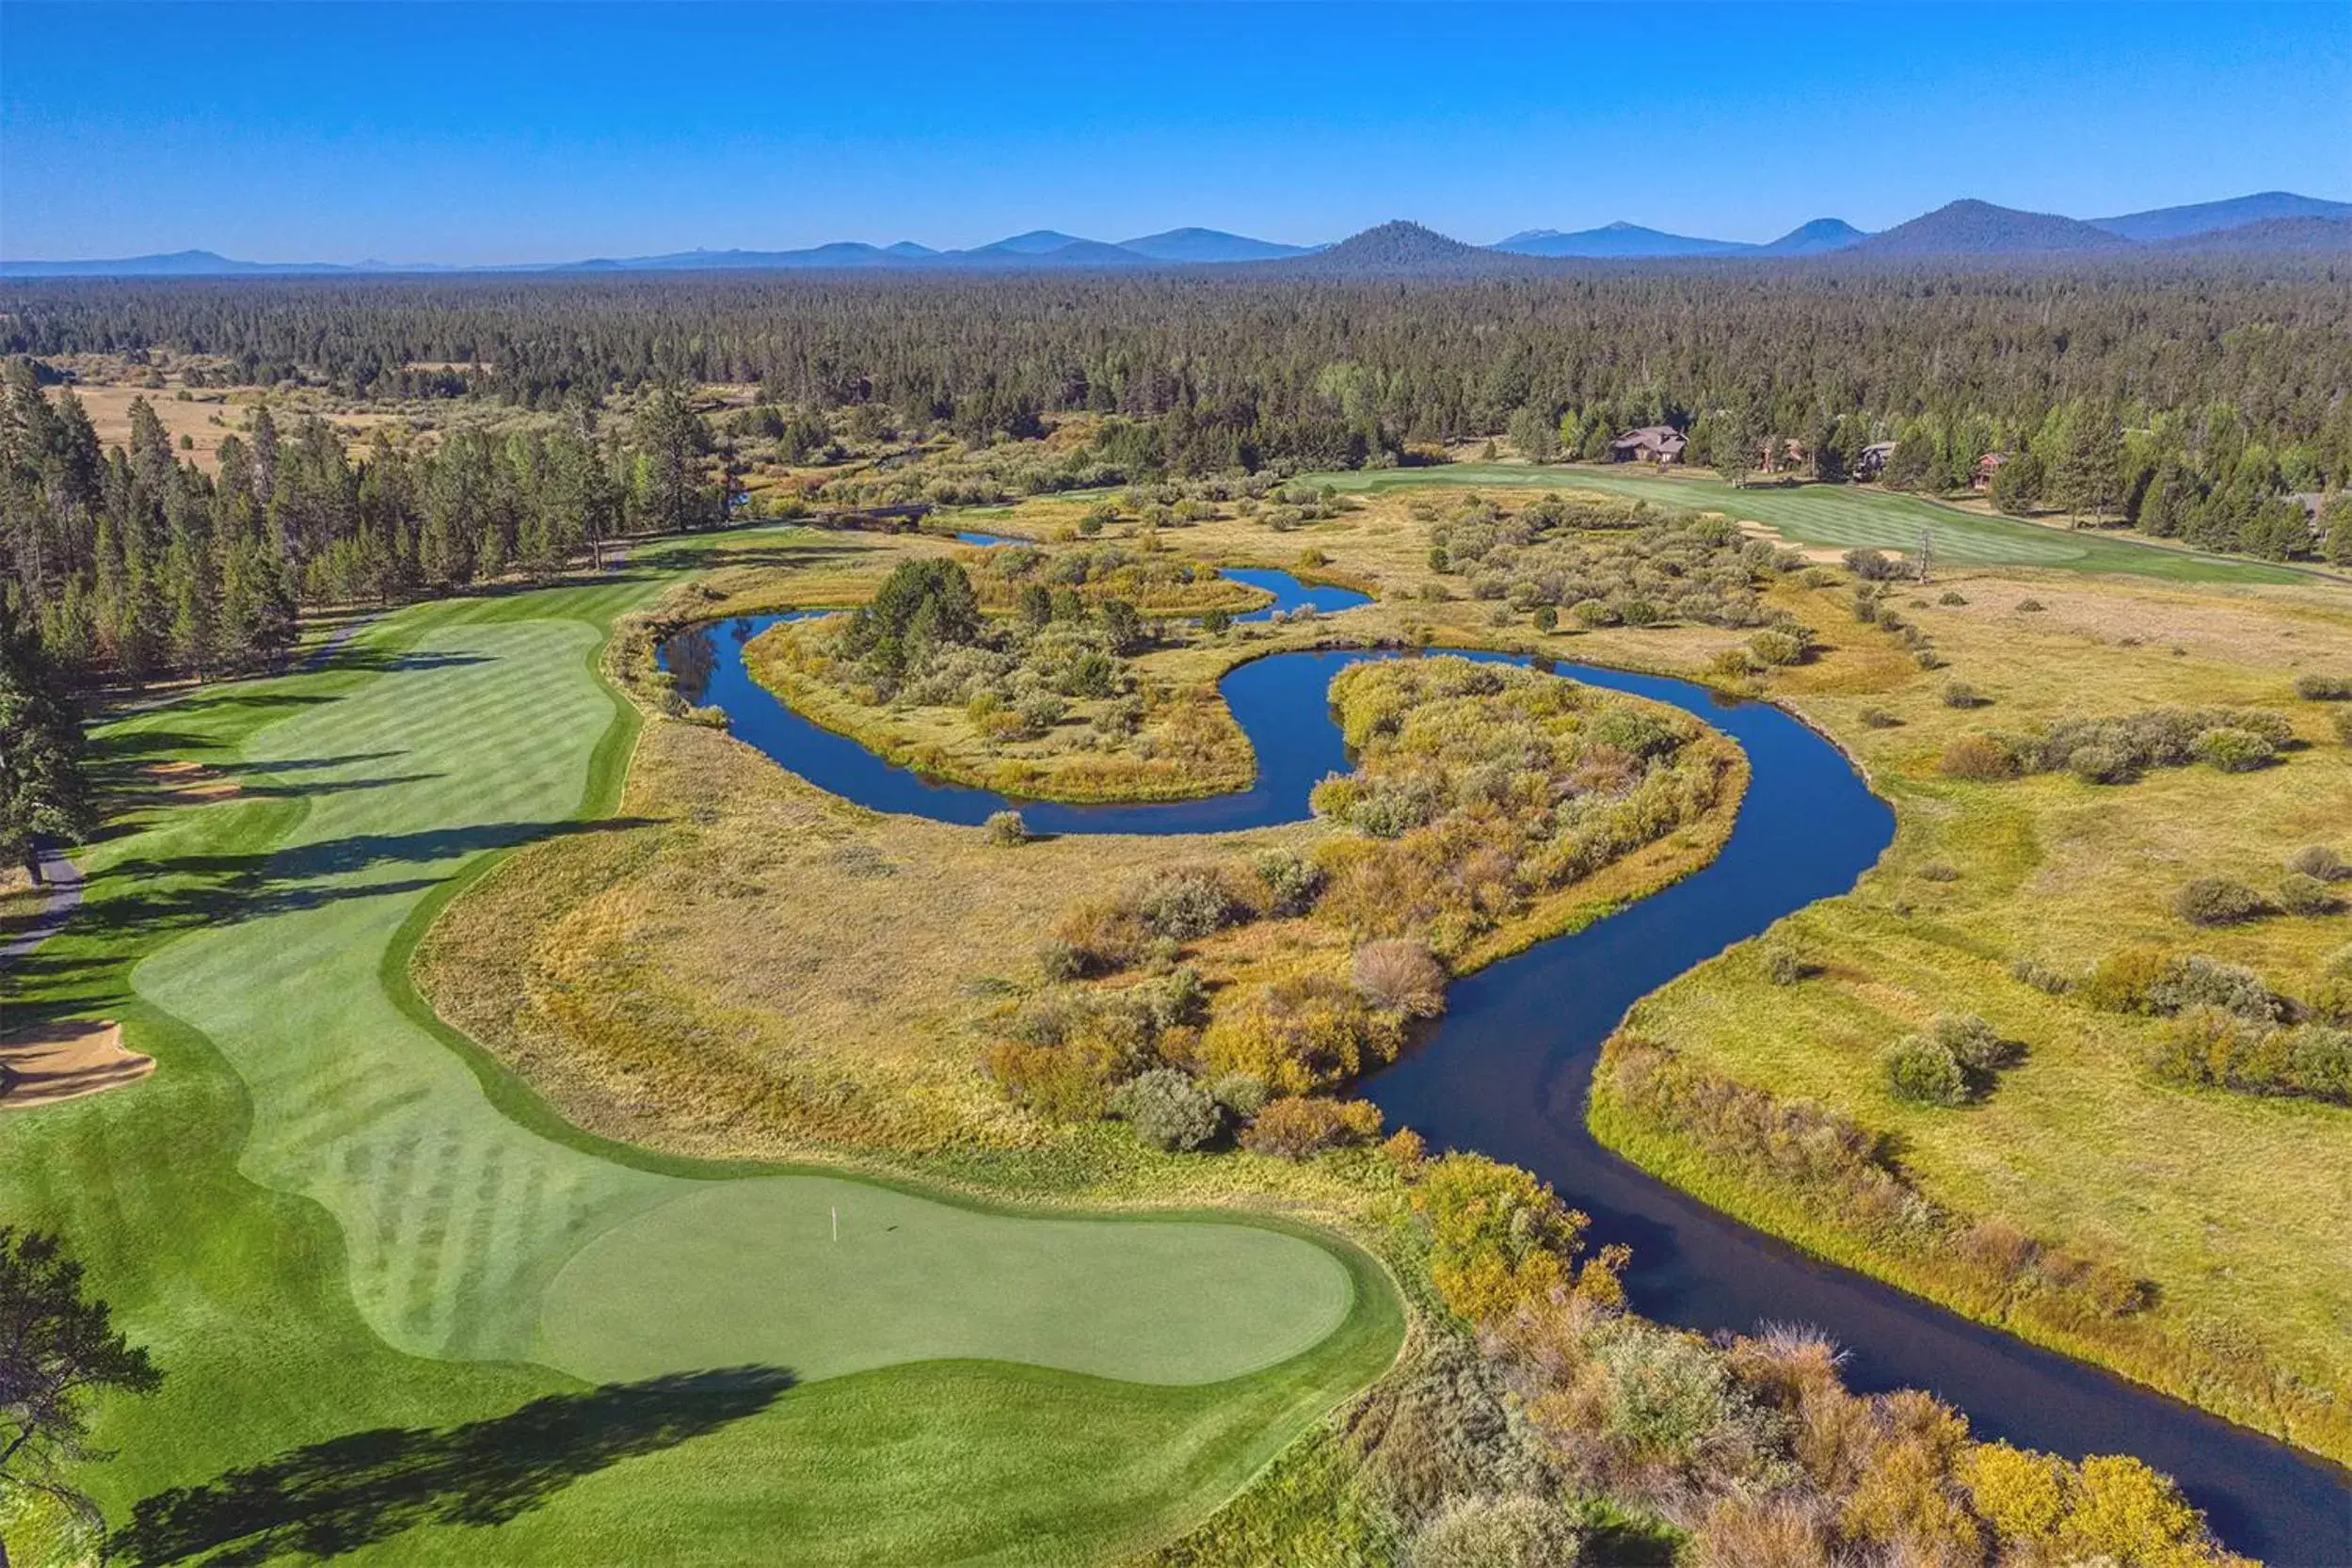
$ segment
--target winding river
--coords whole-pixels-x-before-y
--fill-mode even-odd
[[[2130,1452],[2174,1475],[2231,1547],[2280,1564],[2352,1564],[2352,1493],[2337,1467],[2083,1364],[2048,1352],[1764,1236],[1649,1176],[1595,1143],[1582,1112],[1600,1044],[1638,998],[1808,903],[1847,892],[1891,841],[1894,817],[1835,747],[1785,712],[1767,704],[1728,704],[1693,683],[1570,664],[1546,666],[1587,683],[1675,704],[1732,736],[1747,752],[1752,775],[1732,838],[1710,867],[1575,935],[1549,941],[1455,984],[1442,1027],[1411,1055],[1361,1085],[1393,1124],[1413,1126],[1436,1146],[1472,1148],[1535,1171],[1592,1217],[1594,1240],[1629,1242],[1636,1256],[1626,1279],[1635,1307],[1654,1319],[1708,1332],[1778,1320],[1816,1324],[1848,1350],[1848,1382],[1861,1390],[1926,1387],[1967,1413],[1976,1433],[2062,1453]],[[1032,802],[924,778],[796,715],[748,676],[742,645],[784,616],[756,616],[690,630],[665,643],[662,656],[689,700],[723,707],[733,733],[819,787],[873,808],[971,825],[1011,808],[1036,832],[1180,834],[1232,831],[1303,819],[1312,784],[1348,760],[1326,698],[1330,679],[1349,664],[1398,653],[1347,650],[1284,653],[1244,664],[1225,676],[1221,690],[1257,753],[1259,775],[1249,791],[1195,802],[1086,806]],[[1288,574],[1250,572],[1255,584],[1339,608],[1337,591],[1262,581]]]

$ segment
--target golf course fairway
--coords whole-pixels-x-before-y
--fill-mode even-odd
[[[375,622],[312,671],[201,692],[113,726],[99,743],[108,764],[194,759],[237,783],[236,792],[140,812],[86,856],[89,899],[72,925],[8,975],[12,1018],[113,1017],[159,1067],[143,1082],[0,1121],[0,1210],[63,1234],[168,1380],[154,1400],[109,1413],[102,1437],[122,1454],[88,1476],[118,1525],[132,1560],[360,1547],[384,1560],[584,1561],[651,1553],[672,1561],[1071,1561],[1174,1532],[1233,1492],[1305,1424],[1387,1365],[1401,1336],[1401,1309],[1377,1264],[1335,1239],[1212,1215],[1123,1217],[1019,1214],[839,1174],[704,1165],[609,1145],[564,1127],[518,1083],[428,1016],[407,984],[406,956],[438,907],[499,849],[596,824],[616,795],[636,718],[599,680],[593,661],[612,616],[659,590],[663,575],[641,560],[634,580],[415,607]],[[760,543],[742,536],[671,552],[671,566]]]
[[[1938,561],[1949,566],[2011,566],[2051,568],[2189,582],[2292,584],[2312,581],[2312,573],[2297,568],[2177,549],[2107,532],[2070,529],[1963,510],[1917,495],[1850,485],[1803,485],[1786,488],[1768,483],[1740,488],[1692,473],[1672,476],[1642,472],[1640,465],[1556,467],[1526,464],[1462,463],[1304,475],[1297,484],[1363,493],[1426,486],[1493,489],[1563,488],[1601,491],[1672,507],[1719,512],[1768,526],[1792,545],[1911,552],[1928,534]]]

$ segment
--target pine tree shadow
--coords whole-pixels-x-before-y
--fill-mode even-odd
[[[665,1376],[537,1399],[508,1415],[445,1429],[380,1428],[298,1448],[199,1486],[171,1489],[144,1498],[109,1543],[109,1555],[141,1565],[198,1560],[216,1568],[262,1562],[288,1552],[322,1558],[346,1553],[423,1526],[497,1527],[545,1504],[570,1483],[613,1464],[696,1438],[766,1409],[796,1382],[783,1368],[749,1366]]]

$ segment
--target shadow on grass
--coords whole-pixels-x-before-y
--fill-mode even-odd
[[[395,835],[358,835],[275,851],[126,858],[88,878],[88,895],[69,929],[73,936],[111,940],[143,938],[172,931],[218,926],[352,900],[405,895],[439,887],[446,872],[368,881],[340,880],[376,868],[399,865],[424,867],[559,837],[625,831],[653,824],[657,819],[630,816],[589,821],[510,822]],[[54,964],[36,954],[10,971],[15,983],[28,985],[36,974],[54,982],[66,972],[63,960]],[[0,938],[30,926],[30,915],[0,920]]]
[[[349,1552],[422,1526],[499,1526],[546,1503],[571,1482],[614,1464],[696,1438],[764,1410],[796,1382],[783,1368],[750,1366],[681,1374],[542,1397],[505,1416],[444,1429],[380,1428],[295,1449],[199,1486],[170,1489],[143,1499],[109,1544],[111,1555],[140,1565],[197,1560],[215,1565],[257,1563],[289,1553],[324,1558]]]

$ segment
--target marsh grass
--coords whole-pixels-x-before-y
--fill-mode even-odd
[[[2170,1087],[2148,1071],[2163,1021],[2098,1012],[2078,997],[2050,995],[2011,972],[2072,974],[2126,945],[2246,965],[2288,995],[2307,995],[2347,932],[2341,917],[2279,915],[2224,928],[2194,929],[2172,913],[2174,889],[2199,875],[2267,882],[2303,844],[2345,835],[2352,761],[2280,672],[2280,658],[2336,661],[2352,649],[2352,616],[2320,599],[2186,594],[2117,584],[2041,592],[2052,607],[2027,635],[2011,615],[1972,604],[1918,616],[2020,728],[2156,706],[2226,702],[2282,712],[2303,744],[2260,773],[2164,768],[2121,790],[2057,775],[1986,784],[1937,777],[1934,760],[1981,720],[1943,707],[1931,678],[1842,681],[1834,660],[1775,679],[1819,691],[1799,704],[1858,755],[1898,810],[1897,841],[1855,894],[1812,906],[1784,922],[1778,936],[1823,956],[1823,972],[1795,986],[1775,985],[1755,949],[1736,949],[1640,1003],[1628,1025],[1708,1070],[1791,1100],[1811,1100],[1899,1139],[1904,1177],[1939,1205],[2098,1258],[2153,1288],[2151,1304],[2124,1320],[2086,1319],[2052,1300],[1997,1289],[1948,1259],[1879,1243],[1832,1208],[1758,1183],[1619,1097],[1597,1096],[1592,1123],[1607,1143],[1735,1214],[1868,1272],[2340,1458],[2352,1452],[2352,1368],[2343,1351],[2352,1284],[2337,1192],[2352,1189],[2352,1122],[2343,1109]],[[1888,1099],[1872,1071],[1876,1053],[1941,1012],[1979,1012],[2030,1052],[1986,1102],[1959,1112],[1908,1108]],[[2195,631],[2183,655],[2135,641],[2132,629],[2169,616]],[[1864,689],[1902,726],[1874,729],[1862,718]]]

